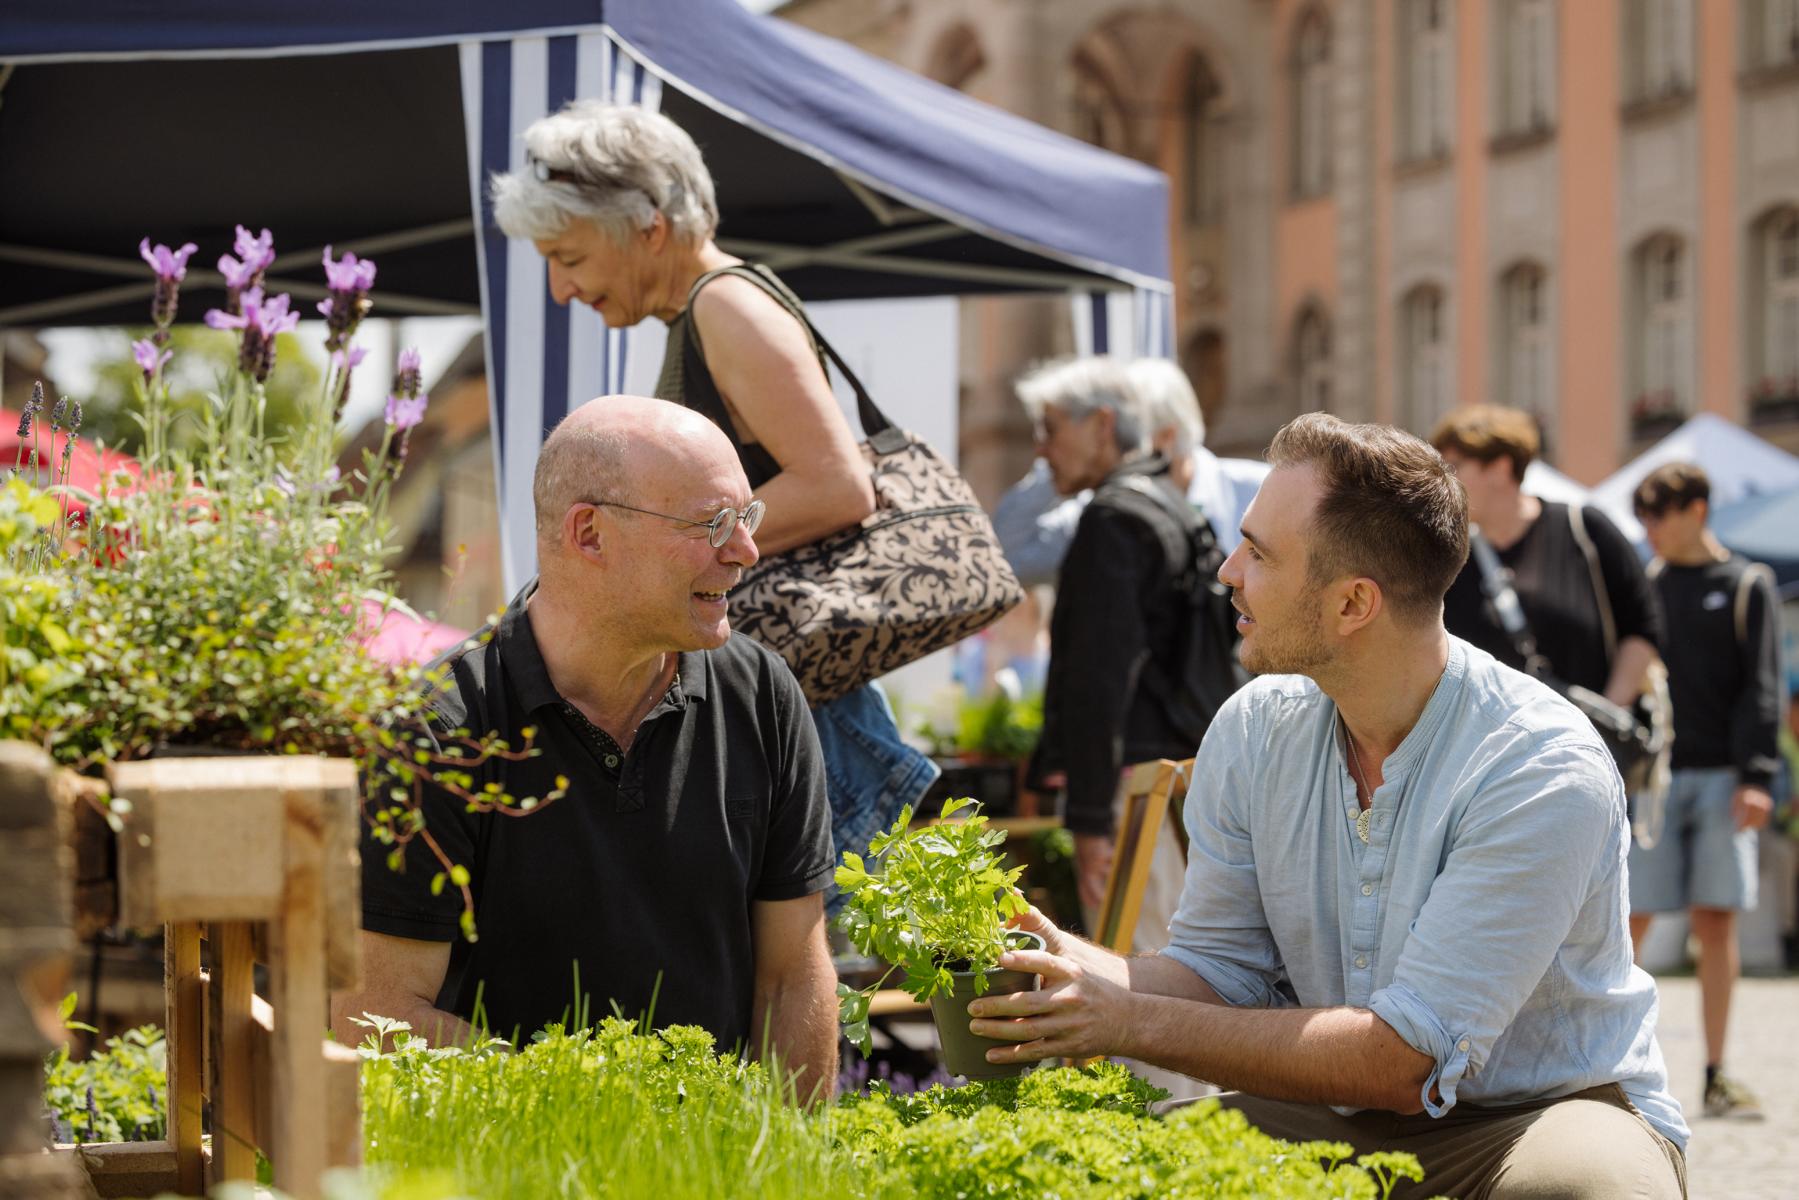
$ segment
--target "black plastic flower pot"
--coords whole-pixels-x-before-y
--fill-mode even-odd
[[[988,981],[986,990],[978,994],[975,989],[976,971],[952,971],[955,983],[951,993],[931,996],[930,1003],[941,1046],[942,1066],[950,1074],[976,1080],[1017,1076],[1035,1064],[1023,1062],[1004,1064],[989,1063],[985,1056],[989,1049],[1013,1044],[973,1033],[969,1027],[968,1005],[977,998],[1039,989],[1042,980],[1038,974],[996,967],[984,973]],[[1007,936],[1017,949],[1044,949],[1044,943],[1038,935],[1012,930]]]

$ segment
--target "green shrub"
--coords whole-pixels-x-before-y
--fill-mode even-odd
[[[45,1098],[58,1140],[80,1142],[152,1141],[166,1136],[166,1047],[162,1031],[150,1024],[109,1039],[85,1061],[71,1060],[67,1043],[51,1054],[45,1065]],[[66,1028],[94,1032],[91,1026],[70,1020],[77,999],[72,993],[62,1001],[61,1012]]]

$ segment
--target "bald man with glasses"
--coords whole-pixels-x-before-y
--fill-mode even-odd
[[[434,731],[499,736],[517,748],[532,729],[536,757],[490,759],[474,771],[473,793],[494,782],[512,796],[547,796],[566,778],[566,793],[532,813],[471,813],[457,796],[427,788],[426,828],[452,861],[468,868],[478,941],[462,936],[460,889],[430,886],[442,866],[419,839],[408,844],[404,872],[389,871],[386,848],[366,839],[363,870],[364,988],[333,999],[333,1023],[340,1041],[361,1041],[352,1018],[364,1011],[404,1019],[435,1043],[467,1039],[478,1014],[492,1034],[522,1040],[546,1024],[622,1015],[709,1028],[719,1045],[799,1071],[798,1096],[829,1096],[837,1071],[836,1001],[821,898],[834,872],[824,768],[804,696],[781,660],[729,627],[725,596],[759,557],[753,536],[763,516],[729,439],[708,419],[673,403],[634,397],[606,397],[578,407],[546,439],[533,478],[539,572],[489,632],[446,656],[447,673],[432,702]]]

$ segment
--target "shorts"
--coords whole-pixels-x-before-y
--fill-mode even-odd
[[[1731,800],[1739,782],[1735,769],[1725,767],[1674,770],[1668,793],[1662,837],[1648,850],[1632,841],[1628,866],[1631,912],[1638,914],[1680,911],[1692,908],[1743,910],[1755,908],[1757,900],[1757,846],[1755,830],[1736,830]]]

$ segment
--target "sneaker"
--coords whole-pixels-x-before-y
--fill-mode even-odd
[[[1703,1098],[1703,1107],[1706,1117],[1745,1120],[1763,1120],[1764,1114],[1759,1101],[1744,1085],[1734,1079],[1719,1072],[1705,1090]]]

